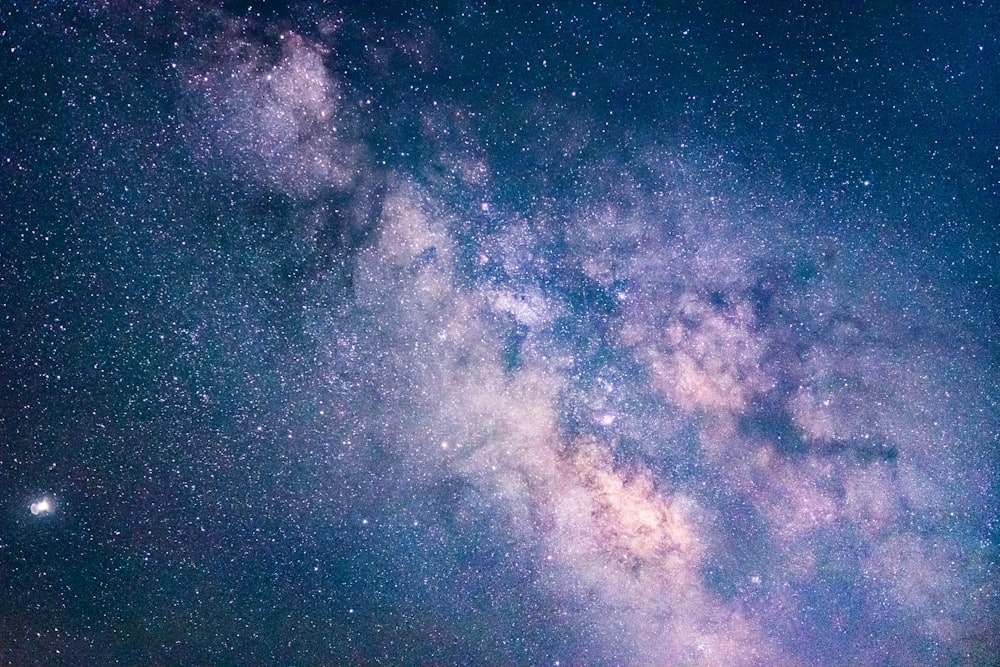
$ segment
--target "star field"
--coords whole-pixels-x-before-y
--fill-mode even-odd
[[[113,6],[95,2],[4,9],[0,29],[0,665],[27,665],[467,665],[992,665],[1000,658],[997,495],[1000,435],[1000,87],[1000,11],[985,3],[880,5],[689,3],[485,5],[221,4],[180,1]]]

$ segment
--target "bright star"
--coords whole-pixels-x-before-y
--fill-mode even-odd
[[[51,501],[48,497],[44,497],[30,504],[30,512],[34,515],[46,514],[52,511],[53,507]]]

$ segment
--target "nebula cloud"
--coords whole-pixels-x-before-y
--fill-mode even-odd
[[[345,113],[343,93],[337,79],[328,73],[321,48],[292,32],[279,35],[280,49],[276,64],[271,64],[259,46],[237,36],[224,42],[221,63],[211,70],[193,74],[188,82],[194,101],[197,147],[208,161],[221,161],[233,165],[235,174],[294,197],[313,198],[326,191],[346,190],[354,185],[361,154],[360,145],[351,136],[350,120]]]

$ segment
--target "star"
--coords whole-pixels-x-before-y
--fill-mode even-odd
[[[30,513],[35,516],[49,514],[54,509],[52,501],[49,497],[43,497],[30,504]]]

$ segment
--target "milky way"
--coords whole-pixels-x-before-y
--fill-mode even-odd
[[[113,9],[88,5],[13,15],[3,32],[3,142],[0,487],[6,500],[0,537],[0,664],[605,664],[718,665],[993,664],[998,658],[998,262],[996,111],[1000,14],[986,8],[792,9],[555,6],[521,11],[470,7],[396,11],[302,4],[280,11],[179,3]]]

